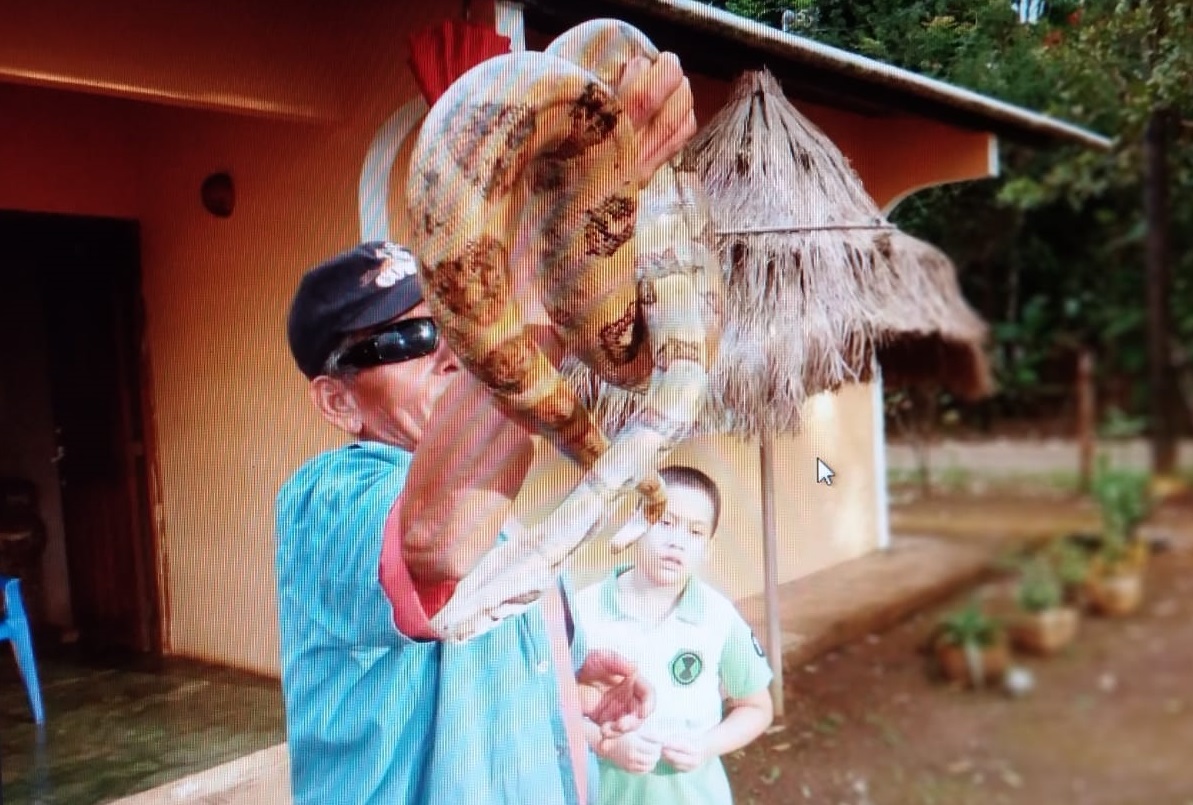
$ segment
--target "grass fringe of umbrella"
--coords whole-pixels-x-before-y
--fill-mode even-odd
[[[764,70],[741,75],[729,101],[692,141],[689,154],[695,160],[710,197],[724,279],[725,329],[711,375],[711,395],[697,432],[731,433],[742,437],[795,432],[804,403],[813,394],[869,380],[876,351],[888,383],[940,383],[967,398],[989,393],[991,383],[983,349],[987,328],[962,299],[953,264],[939,250],[898,230],[883,216],[842,153],[829,138],[790,104],[774,76]],[[572,385],[606,428],[615,430],[637,411],[643,397],[603,383],[581,364],[571,360],[562,368]]]

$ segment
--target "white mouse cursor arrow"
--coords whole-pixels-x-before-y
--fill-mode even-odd
[[[817,483],[824,483],[830,487],[832,484],[832,480],[836,473],[824,462],[820,458],[816,458],[816,479]]]

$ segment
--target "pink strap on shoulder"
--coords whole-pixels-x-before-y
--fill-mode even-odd
[[[555,584],[542,600],[543,613],[547,626],[560,693],[561,701],[580,805],[585,805],[587,794],[587,747],[583,729],[581,704],[578,686],[574,675],[565,624],[564,605],[559,587]]]

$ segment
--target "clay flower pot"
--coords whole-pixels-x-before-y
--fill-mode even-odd
[[[1092,610],[1097,613],[1105,616],[1118,617],[1134,613],[1140,606],[1143,599],[1143,575],[1141,570],[1131,570],[1097,575],[1088,580],[1086,586],[1086,597]]]
[[[1136,540],[1124,549],[1115,550],[1108,555],[1095,556],[1090,565],[1090,572],[1085,585],[1085,597],[1090,609],[1097,614],[1114,617],[1127,615],[1136,611],[1142,603],[1144,590],[1144,579],[1150,556],[1150,551],[1146,543]]]
[[[969,687],[983,687],[998,683],[1003,677],[1010,663],[1010,654],[1005,640],[1001,638],[991,645],[983,646],[972,643],[957,645],[944,642],[938,643],[936,647],[936,655],[939,666],[946,679],[951,682],[959,682]]]
[[[1009,633],[1013,645],[1020,650],[1036,655],[1050,655],[1070,644],[1076,636],[1080,618],[1078,610],[1072,607],[1060,606],[1033,613],[1023,613],[1010,624]]]

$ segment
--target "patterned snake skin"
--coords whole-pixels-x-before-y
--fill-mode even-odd
[[[721,326],[721,287],[707,200],[699,179],[682,157],[660,168],[645,188],[635,182],[637,145],[632,125],[613,92],[625,65],[637,54],[655,61],[660,53],[641,32],[623,23],[599,19],[566,32],[542,53],[514,53],[492,58],[466,73],[437,101],[424,122],[412,157],[407,196],[425,296],[443,334],[465,367],[489,387],[508,414],[542,435],[587,470],[579,484],[542,523],[492,549],[464,579],[431,624],[447,640],[465,640],[488,631],[541,596],[563,564],[602,525],[612,504],[635,488],[644,498],[647,520],[656,521],[665,507],[665,491],[656,473],[660,462],[691,430],[707,397],[708,371],[716,352]],[[532,271],[548,315],[570,351],[607,382],[645,393],[643,411],[610,442],[527,332],[514,292],[518,269]],[[515,254],[514,239],[523,221],[536,224],[529,255]],[[638,535],[615,539],[614,550],[622,549]]]

